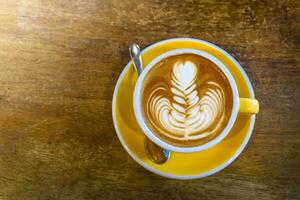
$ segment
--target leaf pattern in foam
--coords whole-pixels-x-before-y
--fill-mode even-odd
[[[205,91],[201,99],[198,94],[196,82],[198,75],[197,68],[193,62],[189,61],[184,62],[182,61],[178,61],[173,65],[172,76],[169,89],[161,86],[154,89],[149,96],[149,113],[152,117],[153,123],[160,132],[173,139],[178,140],[192,140],[204,138],[214,133],[220,125],[220,123],[216,124],[210,131],[206,130],[217,120],[223,121],[224,113],[223,111],[225,102],[224,97],[224,93],[221,87],[216,82],[209,82],[200,87]],[[172,99],[168,99],[165,93],[171,93]]]

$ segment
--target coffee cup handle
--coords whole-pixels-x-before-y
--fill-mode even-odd
[[[240,103],[239,107],[239,111],[240,113],[244,113],[257,114],[259,111],[259,104],[258,100],[249,98],[239,98]]]

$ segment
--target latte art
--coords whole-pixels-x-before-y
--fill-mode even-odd
[[[224,106],[224,93],[217,83],[212,82],[208,82],[206,88],[203,89],[207,90],[200,100],[197,90],[196,91],[197,86],[195,82],[198,74],[195,64],[189,61],[185,62],[179,61],[174,65],[173,70],[170,90],[173,96],[173,98],[169,100],[166,95],[161,95],[164,91],[168,91],[168,89],[162,86],[155,89],[153,91],[150,95],[148,104],[149,108],[149,112],[156,124],[158,124],[161,129],[167,130],[166,135],[171,138],[177,140],[192,140],[206,137],[214,133],[214,131],[205,132],[206,129],[217,120],[224,117],[222,110]],[[203,132],[202,134],[193,135],[194,133],[198,133]]]
[[[212,78],[207,75],[207,66],[200,66],[205,64],[205,62],[201,63],[198,59],[205,59],[201,57],[193,55],[187,55],[187,57],[180,56],[172,62],[166,62],[160,65],[157,69],[162,68],[167,68],[161,70],[165,72],[164,79],[159,79],[147,90],[149,94],[143,100],[145,109],[145,115],[149,122],[151,128],[160,136],[172,143],[181,146],[197,144],[208,141],[218,135],[229,117],[226,114],[226,101],[228,97],[223,89],[228,90],[229,85],[224,84],[224,76],[221,71],[217,71],[220,77],[216,78]],[[215,70],[219,70],[214,66]]]

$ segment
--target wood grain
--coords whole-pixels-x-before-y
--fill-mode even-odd
[[[210,0],[197,1],[189,0],[182,1],[168,0],[71,0],[18,0],[14,1],[0,0],[0,171],[0,200],[60,199],[214,199],[300,199],[300,193],[300,93],[299,89],[300,81],[300,3],[296,0],[251,1],[245,0],[238,1]],[[118,76],[129,59],[127,49],[129,44],[136,42],[145,47],[160,40],[175,37],[191,37],[203,39],[217,44],[233,55],[244,67],[254,86],[256,95],[262,105],[250,143],[240,157],[230,166],[218,174],[201,180],[185,181],[169,180],[150,173],[142,168],[129,157],[117,139],[111,117],[112,92]]]

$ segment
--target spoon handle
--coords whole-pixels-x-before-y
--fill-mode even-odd
[[[140,48],[137,44],[132,44],[132,46],[131,44],[129,48],[131,59],[133,60],[133,64],[139,76],[141,74],[143,70],[142,67],[141,53]]]

